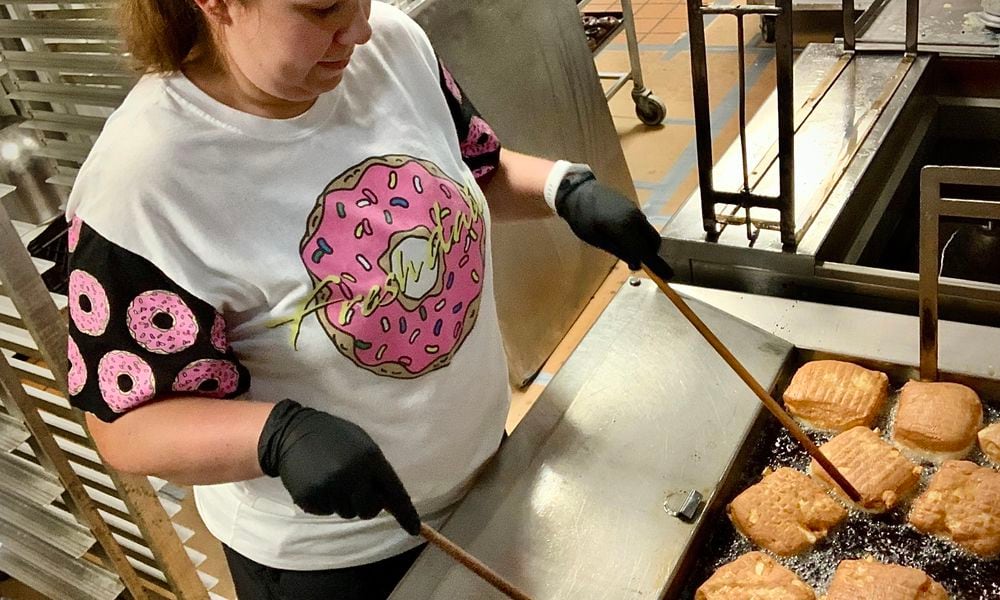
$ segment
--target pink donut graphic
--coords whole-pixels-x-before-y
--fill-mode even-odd
[[[69,283],[69,308],[70,316],[78,330],[92,336],[98,336],[104,333],[110,316],[110,310],[107,296],[104,289],[95,277],[84,271],[77,269],[70,274]]]
[[[78,217],[74,217],[71,221],[68,229],[67,236],[68,252],[74,252],[79,242],[79,238],[83,221]]]
[[[146,291],[134,298],[127,308],[126,315],[127,328],[135,341],[146,350],[158,354],[171,354],[186,349],[195,343],[198,332],[198,325],[192,311],[178,295],[172,292],[161,290]]]
[[[72,337],[68,337],[68,343],[67,352],[70,365],[67,376],[67,382],[68,390],[71,395],[76,395],[80,393],[86,384],[87,378],[87,372],[85,363],[81,353],[76,343]]]
[[[445,175],[436,165],[404,155],[371,158],[344,173],[325,188],[307,222],[307,230],[300,247],[300,255],[317,289],[313,309],[338,350],[359,366],[379,375],[411,379],[447,365],[472,329],[477,319],[485,269],[486,231],[484,200]]]
[[[225,352],[228,348],[228,343],[226,331],[226,323],[221,314],[216,313],[210,333],[210,340],[213,347],[220,352]]]
[[[134,354],[124,351],[111,351],[101,358],[98,367],[98,381],[101,395],[112,411],[120,413],[149,400],[155,395],[155,381],[153,371],[147,363]]]
[[[237,389],[239,381],[239,373],[235,365],[230,361],[215,359],[201,359],[188,364],[177,376],[172,385],[173,390],[179,392],[196,392],[200,395],[211,397],[222,398],[232,393]]]

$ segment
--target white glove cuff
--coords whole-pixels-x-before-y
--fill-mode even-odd
[[[554,164],[548,175],[545,183],[543,196],[546,204],[556,213],[556,207],[555,202],[559,186],[567,174],[581,172],[592,172],[591,168],[587,164],[579,163],[574,163],[564,160],[558,160]]]

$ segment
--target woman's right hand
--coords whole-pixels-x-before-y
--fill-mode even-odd
[[[336,514],[343,518],[371,519],[384,509],[394,516],[402,528],[412,535],[419,535],[420,519],[404,486],[378,446],[362,428],[351,422],[286,399],[274,405],[261,432],[258,444],[258,458],[262,471],[269,476],[279,476],[295,503],[306,512],[321,515]]]

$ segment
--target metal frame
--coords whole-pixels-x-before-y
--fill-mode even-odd
[[[938,379],[938,291],[940,262],[939,225],[940,217],[947,217],[976,220],[1000,221],[1000,202],[978,200],[943,198],[941,194],[941,185],[956,184],[1000,188],[1000,169],[981,167],[958,167],[926,166],[921,171],[920,198],[919,299],[920,347],[920,375],[923,380],[933,381]]]
[[[777,210],[780,216],[779,227],[782,243],[789,248],[796,245],[794,182],[794,149],[795,115],[793,103],[792,0],[776,0],[775,6],[702,6],[700,0],[687,0],[688,11],[695,121],[703,227],[711,240],[717,239],[720,224],[733,222],[732,215],[719,215],[717,205],[732,205],[744,210],[748,237],[753,243],[758,233],[750,215],[751,208],[765,208]],[[775,197],[753,194],[750,182],[746,138],[746,99],[743,22],[746,15],[773,16],[776,22],[776,51],[778,127],[779,195]],[[740,88],[739,133],[742,153],[743,185],[739,192],[720,191],[714,188],[712,138],[704,15],[734,15],[737,20]]]
[[[842,20],[844,32],[843,43],[845,52],[854,53],[857,48],[857,37],[866,31],[889,0],[880,0],[871,5],[856,21],[854,17],[854,0],[842,0]],[[919,0],[907,0],[906,10],[905,53],[912,56],[917,53],[917,42],[919,30]]]
[[[122,547],[113,537],[113,530],[101,515],[101,507],[92,500],[73,466],[73,460],[57,443],[55,430],[46,422],[43,410],[52,413],[51,406],[32,401],[25,393],[18,374],[0,355],[0,395],[4,406],[23,422],[32,435],[32,449],[40,464],[58,476],[66,490],[77,517],[90,528],[102,548],[108,564],[119,575],[133,598],[143,600],[154,590],[129,562]],[[52,375],[52,381],[45,381],[46,386],[58,388],[64,397],[68,397],[67,382],[67,324],[51,297],[1,203],[0,206],[0,281],[3,285],[3,292],[14,304],[22,322],[37,346],[37,352]],[[86,465],[91,469],[103,467],[154,557],[155,567],[161,570],[173,595],[180,600],[208,600],[208,593],[176,532],[170,519],[147,478],[118,472],[104,465]],[[68,410],[63,418],[85,431],[86,427],[82,412]],[[97,450],[90,437],[78,439],[93,450]]]

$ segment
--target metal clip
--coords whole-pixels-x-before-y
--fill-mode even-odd
[[[759,236],[760,228],[758,227],[752,222],[750,212],[750,206],[744,206],[746,215],[746,234],[749,242],[749,246],[752,247]]]
[[[663,507],[667,514],[686,522],[693,522],[698,514],[703,500],[703,496],[698,490],[679,490],[668,494],[664,500]]]

